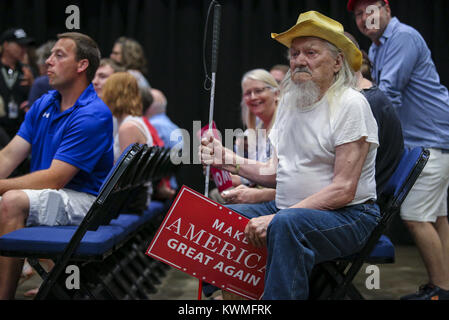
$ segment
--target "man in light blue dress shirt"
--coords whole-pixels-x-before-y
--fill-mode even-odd
[[[182,136],[181,132],[175,130],[180,130],[178,126],[172,122],[166,114],[167,100],[164,94],[159,90],[155,89],[151,89],[151,93],[153,97],[154,101],[148,110],[146,115],[149,119],[150,123],[155,127],[160,137],[164,142],[165,146],[170,149],[176,146],[179,147],[180,143],[182,140]]]
[[[401,217],[414,237],[428,274],[429,282],[421,286],[416,293],[404,297],[400,299],[436,300],[449,299],[449,226],[447,216],[447,191],[449,184],[449,96],[447,88],[442,85],[429,49],[423,37],[413,28],[400,22],[396,17],[392,17],[388,0],[348,0],[348,10],[353,11],[358,29],[373,42],[369,51],[369,57],[373,64],[372,75],[374,80],[387,96],[397,111],[402,126],[405,146],[409,148],[420,146],[430,149],[431,155],[428,163],[401,208]]]
[[[182,132],[178,126],[170,120],[170,119],[166,114],[167,100],[164,94],[159,90],[154,88],[150,91],[152,95],[154,100],[152,104],[145,114],[145,116],[149,118],[150,123],[154,126],[163,142],[165,147],[170,149],[175,148],[182,149],[183,143]],[[178,184],[174,176],[170,180],[170,184],[172,189],[176,190],[178,188]]]

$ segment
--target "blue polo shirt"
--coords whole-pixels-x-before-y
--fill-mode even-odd
[[[60,94],[54,90],[44,95],[36,101],[28,112],[17,134],[32,145],[31,162],[31,172],[48,169],[54,159],[68,163],[80,169],[79,173],[64,187],[76,191],[85,192],[96,196],[103,182],[113,165],[113,128],[112,115],[109,109],[96,94],[91,83],[81,95],[72,107],[61,113],[60,102],[61,98]]]

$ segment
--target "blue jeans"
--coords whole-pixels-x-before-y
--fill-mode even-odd
[[[346,207],[332,211],[326,211],[307,209],[287,209],[279,210],[273,201],[268,203],[254,204],[230,205],[229,208],[251,219],[259,216],[276,214],[268,226],[267,237],[267,265],[265,277],[265,288],[263,296],[264,300],[280,299],[285,300],[303,300],[308,298],[309,292],[309,279],[313,266],[319,263],[351,255],[359,251],[363,246],[380,219],[379,208],[376,204],[364,204]],[[212,288],[205,286],[206,295]]]

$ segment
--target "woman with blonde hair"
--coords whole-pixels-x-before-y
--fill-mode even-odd
[[[278,83],[270,73],[263,69],[254,69],[244,74],[241,81],[242,93],[242,100],[241,104],[242,110],[242,119],[247,128],[245,134],[249,140],[248,158],[253,160],[264,161],[270,157],[271,151],[270,145],[267,138],[275,119],[275,115],[279,98],[279,93],[280,89]]]
[[[118,126],[114,130],[114,163],[118,159],[125,149],[131,144],[137,143],[142,144],[153,145],[153,140],[151,134],[142,117],[142,101],[137,81],[132,75],[127,72],[118,72],[111,75],[106,81],[102,89],[102,99],[110,109]],[[132,193],[133,198],[127,208],[123,208],[128,212],[141,213],[149,206],[153,190],[151,181],[146,186],[139,189]]]
[[[111,75],[107,80],[103,87],[103,91],[102,98],[106,105],[110,108],[113,115],[117,121],[117,129],[114,138],[114,157],[116,161],[120,155],[130,144],[135,143],[143,144],[145,143],[149,146],[153,146],[153,140],[151,134],[142,117],[142,102],[139,88],[136,80],[132,75],[127,72],[119,72]]]
[[[279,97],[279,85],[272,75],[267,71],[263,69],[254,69],[244,74],[241,81],[242,93],[242,119],[247,128],[244,135],[248,142],[248,151],[242,153],[242,145],[237,145],[237,153],[246,154],[248,159],[265,162],[271,157],[271,146],[268,139],[268,135],[274,123]],[[225,203],[256,203],[270,201],[274,199],[275,195],[275,189],[257,187],[252,182],[238,176],[232,175],[233,184],[236,188],[224,191],[221,196]]]
[[[248,159],[264,162],[268,161],[271,156],[271,149],[268,134],[274,123],[279,98],[280,90],[278,83],[270,73],[263,69],[255,69],[245,73],[242,78],[241,82],[242,92],[242,120],[247,129],[243,135],[248,141],[248,150],[245,154]],[[209,194],[210,198],[220,203],[229,204],[243,203],[247,204],[267,202],[275,199],[276,191],[271,188],[262,188],[255,185],[250,181],[232,174],[233,188],[224,191],[220,194],[217,189],[213,189]],[[203,284],[203,291],[208,297],[218,289],[208,284]],[[229,297],[227,293],[223,290],[223,296],[217,295],[213,298],[214,300],[229,299],[236,299],[236,296]],[[242,150],[237,145],[237,153],[243,156]]]

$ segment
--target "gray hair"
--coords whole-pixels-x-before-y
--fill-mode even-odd
[[[333,85],[329,88],[328,93],[329,91],[331,97],[339,94],[342,89],[349,88],[355,88],[357,85],[357,80],[355,74],[348,61],[341,50],[334,45],[327,41],[325,42],[330,52],[334,58],[337,58],[340,53],[343,57],[343,65],[339,72],[335,75],[335,79]]]
[[[241,85],[243,86],[243,82],[248,79],[250,79],[264,82],[266,84],[270,87],[275,91],[279,89],[277,82],[274,78],[267,70],[263,69],[254,69],[249,71],[244,74],[241,81]]]
[[[337,96],[343,89],[348,88],[355,88],[357,84],[357,80],[355,74],[350,65],[343,52],[339,49],[333,44],[324,39],[320,39],[325,43],[331,55],[336,59],[341,54],[343,58],[343,65],[341,69],[335,74],[334,81],[330,88],[328,90],[328,96],[332,99]],[[290,83],[291,75],[291,70],[289,70],[281,84],[281,93],[288,91]],[[290,59],[290,51],[288,51],[288,59]]]
[[[161,91],[157,89],[154,88],[150,89],[150,92],[153,97],[153,102],[150,107],[151,112],[154,114],[166,113],[167,105],[168,102],[166,97],[165,96],[162,91]]]
[[[37,64],[40,65],[45,65],[46,60],[50,57],[52,48],[53,48],[56,43],[56,41],[54,40],[50,40],[41,45],[36,51],[37,59]]]

